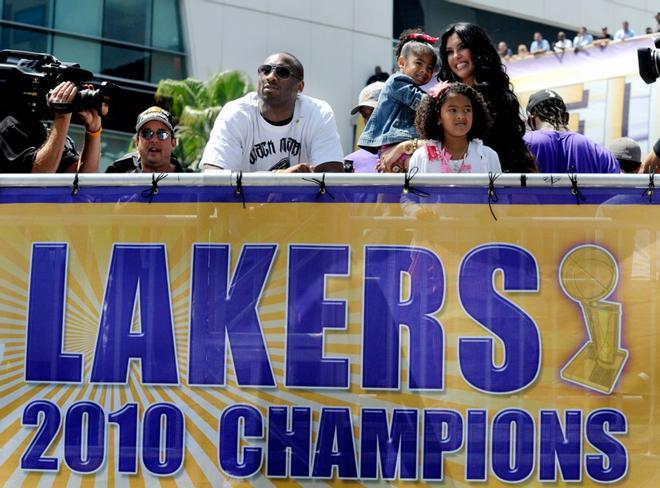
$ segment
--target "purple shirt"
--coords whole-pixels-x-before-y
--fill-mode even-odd
[[[620,173],[620,165],[612,153],[604,147],[592,141],[582,134],[569,131],[538,130],[525,133],[524,139],[530,150],[537,160],[540,172],[545,173]]]
[[[358,150],[345,156],[343,160],[349,160],[353,161],[354,173],[376,173],[376,167],[379,158],[378,154],[373,154],[363,149]]]

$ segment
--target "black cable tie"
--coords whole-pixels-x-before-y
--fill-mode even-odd
[[[148,203],[152,203],[155,196],[159,193],[158,182],[167,177],[167,173],[160,173],[157,178],[154,173],[152,173],[152,184],[150,188],[146,190],[144,190],[141,194],[143,198],[147,198],[149,199]]]
[[[650,203],[652,203],[655,186],[654,182],[655,172],[653,172],[649,174],[649,181],[647,189],[643,191],[642,196],[643,197],[644,197],[648,196],[649,202]]]
[[[496,173],[488,172],[489,179],[488,192],[488,201],[489,209],[495,221],[497,221],[497,218],[492,208],[492,203],[498,203],[498,198],[494,184],[497,179],[499,178],[500,174]]]
[[[332,194],[327,188],[325,181],[325,174],[324,172],[321,180],[314,178],[301,178],[305,181],[316,183],[319,187],[318,194],[317,192],[316,199],[320,198],[322,195],[326,194],[334,200],[336,198]]]
[[[409,171],[406,171],[404,175],[404,185],[402,191],[405,194],[411,193],[414,195],[425,198],[430,197],[429,193],[422,190],[416,188],[411,185],[412,180],[419,170],[416,166]]]
[[[526,187],[527,185],[527,178],[525,174],[521,174],[520,178],[521,186],[522,187]]]
[[[234,191],[234,196],[237,200],[240,197],[242,201],[243,207],[245,210],[246,206],[246,202],[242,184],[242,170],[241,170],[237,173],[236,178],[236,187]]]
[[[579,205],[582,200],[582,202],[586,201],[586,198],[578,186],[577,178],[577,174],[568,174],[572,186],[571,190],[571,194],[576,197],[576,203]]]
[[[71,194],[72,196],[76,196],[79,190],[79,173],[77,169],[72,183]]]

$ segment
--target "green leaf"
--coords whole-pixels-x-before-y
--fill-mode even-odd
[[[191,78],[180,80],[164,79],[160,81],[156,93],[156,99],[160,102],[166,101],[178,123],[175,131],[177,142],[175,153],[184,167],[199,171],[198,164],[210,135],[213,125],[224,104],[241,97],[254,89],[249,78],[245,73],[238,71],[227,71],[213,75],[207,82]]]

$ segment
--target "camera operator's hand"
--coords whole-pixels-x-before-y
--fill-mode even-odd
[[[100,139],[102,128],[102,120],[100,115],[96,109],[91,108],[79,111],[78,114],[82,119],[85,127],[85,141],[81,157],[82,166],[80,168],[80,172],[97,172],[100,159],[101,146]],[[90,89],[94,87],[91,85],[83,85],[83,88]]]
[[[67,138],[72,114],[68,112],[55,111],[53,115],[53,122],[46,140],[42,147],[37,151],[31,172],[42,172],[53,173],[58,170]],[[97,172],[100,159],[100,149],[101,119],[96,110],[86,110],[80,112],[86,128],[84,145],[80,159],[77,164],[70,164],[65,171],[74,172],[78,169],[82,172]],[[58,84],[48,95],[48,104],[60,108],[72,103],[78,91],[75,84],[69,81]]]
[[[76,86],[73,82],[67,81],[59,84],[49,92],[47,101],[49,106],[58,108],[55,111],[54,115],[55,119],[59,116],[67,116],[70,118],[72,110],[68,112],[66,109],[62,110],[62,107],[66,107],[67,105],[71,105],[78,91]]]
[[[82,119],[87,133],[97,133],[101,130],[102,120],[100,115],[96,109],[87,109],[78,112],[78,114]],[[91,85],[83,85],[83,88],[91,89],[94,87]]]

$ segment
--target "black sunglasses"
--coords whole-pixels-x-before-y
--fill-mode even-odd
[[[151,140],[155,134],[158,140],[163,141],[170,139],[171,133],[166,130],[160,129],[155,132],[148,128],[147,128],[140,131],[140,136],[146,140]]]
[[[264,64],[258,67],[257,72],[262,75],[267,76],[274,70],[276,76],[281,79],[284,80],[288,79],[293,76],[295,79],[301,79],[294,74],[291,69],[285,66]]]

